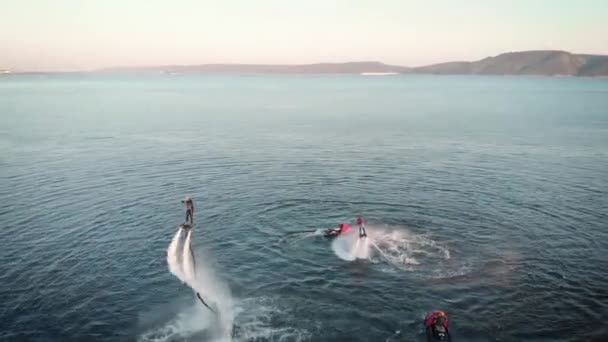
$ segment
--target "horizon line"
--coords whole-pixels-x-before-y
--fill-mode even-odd
[[[608,54],[578,53],[560,49],[535,49],[533,50],[519,50],[507,51],[471,60],[447,60],[442,62],[412,66],[397,64],[389,64],[379,60],[351,60],[339,62],[333,62],[323,61],[300,63],[252,63],[230,62],[226,63],[218,62],[183,64],[172,63],[160,64],[143,64],[119,65],[91,68],[93,69],[53,70],[16,70],[14,71],[9,68],[4,68],[0,67],[0,75],[5,74],[40,74],[63,73],[96,73],[118,69],[139,69],[169,67],[184,67],[207,66],[259,66],[263,67],[282,66],[303,66],[326,65],[336,65],[353,64],[374,63],[392,67],[408,69],[414,69],[450,63],[470,63],[480,61],[487,58],[492,58],[506,54],[517,53],[542,52],[560,52],[575,55],[597,56],[602,57],[608,57]]]

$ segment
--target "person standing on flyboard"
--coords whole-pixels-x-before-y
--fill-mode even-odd
[[[365,223],[363,219],[359,217],[358,217],[356,221],[359,226],[359,234],[360,238],[363,237],[367,237],[367,235],[365,227]]]
[[[181,201],[181,202],[185,204],[186,210],[186,218],[185,223],[181,225],[186,228],[191,228],[193,224],[194,205],[191,197],[186,197],[185,199]]]

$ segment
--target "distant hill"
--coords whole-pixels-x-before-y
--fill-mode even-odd
[[[608,76],[608,56],[583,54],[574,54],[564,51],[541,50],[535,51],[510,52],[472,62],[463,61],[451,62],[412,68],[385,64],[380,62],[367,62],[329,63],[291,65],[235,64],[225,64],[179,65],[140,67],[121,67],[104,69],[97,71],[104,73],[172,73],[178,74],[193,73],[272,74],[361,74],[378,75],[390,73],[467,74],[510,75],[583,76]]]
[[[131,72],[144,73],[221,73],[248,74],[350,74],[373,73],[404,73],[409,69],[405,67],[388,65],[380,62],[349,62],[347,63],[325,63],[293,65],[274,65],[252,64],[209,64],[185,66],[162,66],[140,67],[123,67],[103,69],[99,72],[112,73],[127,73]]]
[[[417,73],[446,74],[480,74],[503,75],[541,75],[590,76],[608,76],[608,56],[576,54],[563,51],[525,51],[523,52],[516,52],[504,53],[494,57],[489,57],[473,62],[454,62],[444,63],[415,68],[411,68],[408,72]]]

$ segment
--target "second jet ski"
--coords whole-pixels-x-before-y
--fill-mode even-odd
[[[424,321],[426,337],[426,341],[429,342],[441,341],[452,342],[448,327],[448,318],[446,313],[440,310],[436,310],[427,314]]]

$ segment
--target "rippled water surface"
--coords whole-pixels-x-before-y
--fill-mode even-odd
[[[607,341],[608,304],[608,81],[604,79],[500,77],[219,76],[30,76],[0,77],[0,341],[202,341],[218,338],[212,331],[217,322],[182,283],[167,270],[166,249],[183,217],[180,199],[187,193],[194,197],[197,208],[192,247],[198,264],[232,293],[210,299],[233,303],[233,341],[423,341],[422,319],[426,312],[439,308],[448,311],[454,341]],[[353,220],[357,216],[367,217],[371,242],[369,259],[350,262],[337,257],[329,241],[311,232]]]

